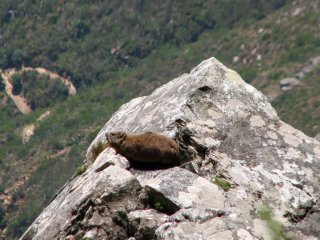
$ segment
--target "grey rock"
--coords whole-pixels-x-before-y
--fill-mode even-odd
[[[96,239],[98,233],[98,229],[96,228],[94,228],[88,231],[84,234],[83,239],[92,239],[92,240]]]
[[[311,64],[302,68],[301,71],[306,74],[311,72],[314,68],[314,66],[312,64],[311,62]]]
[[[210,220],[203,223],[185,222],[176,223],[168,227],[164,228],[161,225],[156,231],[157,236],[161,239],[176,239],[199,240],[231,240],[235,239],[233,236],[232,231],[230,231],[225,221],[219,218],[215,218]]]
[[[138,178],[141,184],[150,190],[149,197],[152,204],[160,204],[166,211],[173,212],[178,209],[182,208],[215,209],[217,210],[224,209],[224,204],[225,198],[222,191],[215,185],[204,178],[197,175],[187,170],[177,167],[160,172],[155,178],[146,179]]]
[[[110,166],[117,166],[121,168],[128,169],[130,166],[128,160],[120,155],[115,155],[115,151],[111,148],[107,148],[101,153],[99,155],[95,160],[95,162],[99,162],[100,163],[98,167],[95,170],[95,172],[99,172],[104,170],[105,169]]]
[[[107,211],[99,213],[96,211],[102,211],[95,204],[95,199],[100,199],[103,194],[104,198],[104,206],[112,206],[117,205],[117,209],[121,206],[128,206],[134,199],[138,199],[138,193],[142,187],[134,176],[127,171],[116,166],[112,166],[99,173],[94,173],[95,163],[88,168],[86,173],[73,179],[66,185],[49,205],[35,221],[20,239],[54,239],[58,237],[63,238],[69,235],[74,235],[78,234],[78,237],[84,237],[80,234],[84,229],[92,231],[86,234],[101,233],[100,229],[92,230],[102,225],[111,226],[115,229],[119,228],[115,222],[111,219],[113,213]],[[136,207],[140,208],[139,203],[136,203]],[[106,214],[111,217],[106,218]],[[94,239],[100,239],[99,236]],[[116,203],[112,202],[116,200]]]
[[[224,212],[214,209],[207,209],[193,208],[190,208],[186,209],[182,209],[177,212],[171,216],[170,215],[170,220],[176,222],[188,221],[193,222],[197,222],[202,223],[214,218],[220,216],[224,215]]]
[[[320,56],[315,56],[317,57],[313,57],[306,66],[303,67],[300,71],[295,74],[296,78],[300,80],[305,77],[305,75],[311,72],[319,65],[320,65]]]
[[[282,91],[286,91],[291,89],[299,85],[300,85],[300,81],[298,79],[294,78],[285,78],[281,80],[280,81],[280,88]],[[300,75],[297,77],[301,78],[299,77],[303,78]]]
[[[105,221],[103,219],[98,212],[99,211],[95,211],[90,219],[87,224],[89,224],[87,225],[93,227],[98,226],[96,227],[102,226]]]
[[[156,222],[161,225],[154,231],[157,238],[164,239],[282,239],[271,230],[269,222],[259,215],[261,209],[268,208],[273,221],[282,225],[292,239],[316,239],[320,236],[319,219],[320,142],[306,135],[280,120],[265,96],[251,86],[245,83],[237,73],[227,68],[215,59],[211,58],[203,62],[189,73],[181,76],[160,87],[148,96],[136,98],[124,105],[115,113],[98,134],[87,150],[87,163],[91,163],[85,173],[70,180],[29,228],[22,239],[51,239],[55,238],[93,236],[97,239],[110,238],[126,239],[141,236],[137,222],[148,222],[148,214],[132,218],[139,211],[155,209],[168,216],[168,220]],[[179,142],[185,162],[179,167],[167,169],[128,169],[129,163],[126,159],[114,154],[113,150],[107,149],[94,160],[91,151],[96,142],[105,142],[105,132],[120,130],[136,133],[151,131],[158,132],[176,138]],[[223,179],[232,187],[226,191],[212,182],[213,177]],[[220,210],[223,214],[216,214]]]
[[[148,210],[140,210],[134,211],[128,214],[128,218],[132,234],[134,234],[135,239],[155,239],[155,231],[159,226],[167,221],[169,217],[165,214],[157,212],[156,210],[150,209]]]
[[[314,138],[319,141],[320,141],[320,133],[316,134],[316,136]]]
[[[320,65],[320,56],[315,56],[317,57],[312,58],[310,62],[311,65],[315,66]]]
[[[203,62],[198,66],[192,70],[190,74],[185,74],[155,90],[151,95],[134,99],[128,103],[123,105],[111,118],[98,134],[87,150],[87,157],[88,161],[92,161],[91,148],[98,142],[105,142],[105,133],[117,130],[126,131],[134,133],[142,133],[148,131],[160,132],[171,137],[175,135],[177,123],[176,121],[180,119],[190,122],[194,121],[208,121],[209,127],[214,128],[217,119],[224,116],[230,118],[237,116],[237,110],[232,108],[238,104],[241,112],[249,111],[249,107],[254,111],[258,111],[267,116],[272,118],[277,116],[274,110],[266,100],[265,96],[258,92],[251,86],[245,83],[236,72],[227,68],[215,59],[212,58]],[[207,141],[212,144],[216,142],[213,138],[208,136]],[[203,105],[199,103],[203,101]],[[206,135],[210,135],[209,131]],[[255,101],[256,105],[252,102]]]
[[[304,79],[305,73],[301,71],[300,71],[296,73],[295,76],[298,80],[301,80],[303,77]]]

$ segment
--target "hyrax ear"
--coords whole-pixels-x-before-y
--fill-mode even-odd
[[[106,131],[105,135],[107,142],[109,139],[109,133],[107,132]]]
[[[124,132],[119,132],[119,140],[121,141],[125,140],[126,136],[126,133]]]

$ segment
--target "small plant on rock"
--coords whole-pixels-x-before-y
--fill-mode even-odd
[[[75,172],[76,176],[80,175],[86,171],[88,167],[86,164],[82,164],[81,166],[77,167],[76,171]]]
[[[285,231],[284,226],[273,218],[273,214],[271,209],[265,206],[262,206],[258,212],[260,218],[268,223],[267,224],[267,225],[269,229],[272,233],[273,235],[273,239],[282,240],[291,240],[291,238],[287,236],[286,232]]]
[[[225,191],[227,191],[231,188],[231,184],[227,181],[217,177],[214,177],[212,180],[212,182],[220,187]]]
[[[162,210],[163,212],[164,208],[161,204],[160,202],[156,202],[154,205],[156,210],[161,212]]]
[[[91,152],[94,160],[96,159],[101,152],[109,146],[109,144],[107,143],[99,142],[97,143],[92,147]]]

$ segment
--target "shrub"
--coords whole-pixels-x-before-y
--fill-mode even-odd
[[[14,50],[11,55],[10,60],[11,65],[15,67],[19,67],[22,63],[23,59],[23,56],[22,51],[17,49],[18,50]]]
[[[162,210],[163,212],[164,208],[161,204],[160,202],[156,202],[154,205],[154,206],[156,210],[161,212]]]
[[[306,50],[302,47],[297,47],[290,49],[290,50],[288,54],[287,53],[287,58],[286,60],[290,62],[293,62],[301,60],[306,57],[305,54],[306,54]]]
[[[2,202],[0,202],[0,229],[3,229],[5,226],[4,222],[3,219],[4,221],[5,212],[2,206]]]
[[[11,83],[13,87],[13,93],[14,95],[18,95],[22,93],[23,88],[22,81],[22,75],[20,74],[14,74],[11,79]]]
[[[14,74],[12,78],[12,82],[14,89],[14,94],[23,94],[28,100],[30,102],[33,109],[47,107],[54,103],[65,100],[68,95],[68,88],[60,79],[50,78],[49,76],[38,74],[37,72],[29,71],[27,72],[25,71],[20,74]]]
[[[0,194],[4,193],[5,189],[6,189],[4,185],[0,184]]]
[[[254,68],[246,68],[244,69],[243,69],[239,71],[241,76],[247,83],[251,83],[257,76],[257,70]]]
[[[78,20],[75,25],[76,31],[76,37],[79,38],[80,38],[84,36],[88,33],[89,33],[90,29],[90,21],[86,20]]]
[[[313,42],[313,36],[311,32],[306,32],[299,34],[296,38],[296,45],[300,47],[304,46]]]
[[[94,160],[96,159],[101,152],[109,146],[109,144],[108,143],[98,142],[97,144],[92,147],[91,152]]]
[[[283,73],[279,71],[273,71],[268,75],[268,79],[271,80],[278,80],[282,77]]]
[[[5,83],[4,85],[3,80],[0,74],[0,92],[4,91],[5,89]]]
[[[78,167],[77,168],[75,172],[76,176],[80,175],[86,171],[88,167],[86,164],[84,164]]]
[[[51,24],[55,24],[58,20],[60,16],[59,13],[55,12],[53,13],[49,13],[48,15],[49,21]]]
[[[35,209],[35,203],[39,200],[34,199],[34,201],[29,201],[28,204],[19,215],[13,218],[8,221],[8,236],[10,236],[14,239],[18,239],[25,231],[30,224],[36,217],[39,213],[39,209]]]
[[[20,199],[24,197],[24,193],[20,191],[16,190],[13,192],[12,199],[13,200],[11,201],[16,202]]]
[[[261,36],[261,40],[264,41],[265,41],[271,38],[271,33],[269,32],[264,32]]]

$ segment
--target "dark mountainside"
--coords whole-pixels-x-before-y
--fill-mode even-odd
[[[81,172],[81,167],[87,147],[105,122],[121,104],[137,96],[146,94],[174,77],[188,71],[204,59],[214,56],[227,65],[238,71],[245,81],[249,82],[269,96],[281,118],[311,136],[315,136],[320,130],[319,94],[320,89],[319,72],[320,38],[318,29],[320,24],[318,1],[241,1],[241,5],[228,1],[163,1],[159,2],[145,1],[65,1],[9,0],[0,2],[0,67],[2,71],[23,67],[42,67],[72,81],[78,91],[75,96],[67,95],[65,86],[46,76],[35,73],[16,74],[11,80],[17,92],[23,94],[32,105],[33,113],[22,115],[5,92],[4,83],[0,82],[0,190],[1,194],[0,211],[0,228],[4,239],[17,239],[52,198],[56,191],[74,174]],[[299,86],[283,93],[279,88],[279,80],[289,77],[299,77]],[[23,130],[31,124],[35,125],[34,133],[27,142],[22,140]],[[56,98],[48,99],[53,93]]]

